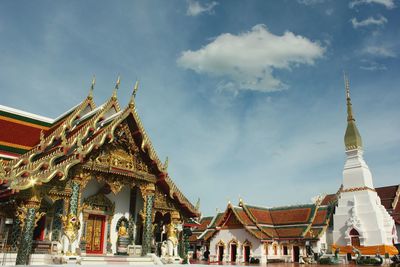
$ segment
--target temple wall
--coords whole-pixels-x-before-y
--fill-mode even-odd
[[[129,220],[129,216],[130,196],[130,188],[125,186],[122,190],[115,195],[111,192],[110,194],[106,195],[111,201],[115,203],[115,211],[114,216],[111,222],[110,237],[111,237],[112,249],[113,253],[116,253],[116,244],[118,236],[118,234],[116,228],[117,223],[120,218],[124,216]]]
[[[251,235],[244,229],[224,229],[218,231],[216,235],[211,239],[210,244],[210,260],[218,260],[218,250],[217,245],[221,240],[225,244],[224,257],[224,261],[230,261],[230,249],[229,245],[230,241],[234,239],[239,242],[239,248],[237,254],[237,258],[244,262],[243,254],[244,255],[242,247],[243,243],[247,240],[251,243],[250,256],[252,257],[256,257],[261,259],[263,247],[262,243],[257,239]]]

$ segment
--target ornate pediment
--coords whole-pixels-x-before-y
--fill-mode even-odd
[[[96,194],[85,199],[84,198],[83,205],[83,209],[101,211],[109,213],[114,213],[115,203],[114,203],[102,193],[98,193]]]
[[[126,124],[122,124],[121,127],[116,130],[115,137],[113,142],[100,148],[98,152],[90,158],[89,163],[93,164],[96,169],[112,171],[112,170],[119,171],[139,171],[149,173],[149,168],[145,162],[143,158],[143,151],[142,153],[132,137],[129,128]]]
[[[176,210],[175,206],[174,206],[173,202],[167,194],[166,194],[157,187],[155,193],[155,199],[154,208],[157,210],[165,211],[169,211]]]

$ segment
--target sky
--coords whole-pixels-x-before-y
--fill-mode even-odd
[[[308,203],[317,195],[336,192],[341,184],[345,155],[343,138],[346,126],[346,115],[343,70],[348,74],[355,118],[364,143],[364,156],[373,174],[375,186],[399,184],[400,162],[400,61],[400,0],[345,0],[207,1],[186,0],[174,1],[106,1],[98,0],[76,1],[17,1],[0,1],[0,104],[53,118],[75,105],[87,96],[93,75],[96,75],[95,102],[99,105],[111,96],[117,76],[122,75],[118,98],[122,106],[127,105],[135,80],[141,81],[136,101],[137,110],[161,160],[169,157],[168,173],[186,196],[194,203],[200,198],[202,215],[212,215],[226,208],[228,201],[237,204],[240,197],[248,204],[272,207]]]

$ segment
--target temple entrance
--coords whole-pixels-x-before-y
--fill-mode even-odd
[[[250,247],[249,245],[245,245],[244,248],[244,261],[247,263],[249,263],[250,259]]]
[[[45,215],[41,217],[37,223],[37,225],[34,230],[33,236],[33,240],[41,241],[44,240],[45,234],[45,227],[46,217]]]
[[[358,231],[353,228],[350,232],[351,242],[352,246],[359,247],[360,245],[360,240]]]
[[[299,262],[300,251],[298,246],[293,246],[293,258],[294,262]]]
[[[86,225],[86,253],[91,254],[102,254],[103,252],[104,238],[105,220],[105,216],[101,215],[98,215],[90,214],[87,221]]]
[[[237,247],[236,243],[232,243],[231,246],[231,262],[236,262],[237,254]]]
[[[224,247],[223,245],[219,245],[218,248],[218,261],[221,262],[223,261],[224,253]]]

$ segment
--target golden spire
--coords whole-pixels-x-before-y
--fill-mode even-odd
[[[92,80],[89,93],[88,98],[92,99],[93,98],[93,94],[94,88],[96,81],[95,75],[94,74]]]
[[[351,100],[350,95],[350,90],[349,81],[345,73],[344,74],[344,80],[346,93],[347,111],[347,123],[348,123],[344,138],[346,150],[350,150],[360,148],[362,147],[362,141],[361,136],[356,126],[352,108]]]
[[[135,83],[132,93],[129,104],[130,107],[134,106],[134,99],[136,96],[138,89],[139,85],[139,81],[137,80]]]
[[[119,89],[120,81],[120,76],[119,74],[115,85],[115,86],[112,97],[116,99],[117,97],[117,90]]]

